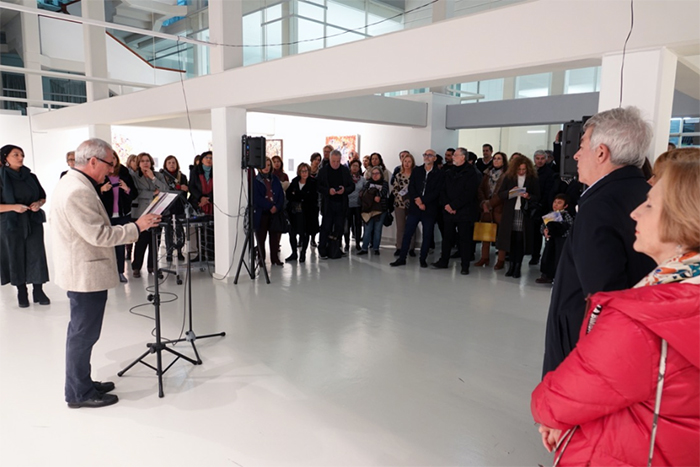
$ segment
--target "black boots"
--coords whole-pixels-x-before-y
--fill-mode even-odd
[[[20,308],[25,308],[29,307],[28,293],[26,285],[22,284],[24,285],[21,285],[17,286],[18,292],[18,303]]]
[[[49,298],[44,294],[41,284],[33,284],[33,302],[42,305],[48,305],[51,303]]]
[[[505,276],[509,277],[520,278],[521,276],[521,263],[510,262],[510,265],[508,270],[505,275]]]

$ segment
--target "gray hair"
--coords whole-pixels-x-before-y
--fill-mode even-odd
[[[611,163],[621,166],[635,166],[641,169],[643,165],[652,140],[653,132],[651,125],[642,119],[640,110],[632,106],[624,108],[617,108],[598,113],[588,120],[584,125],[584,131],[590,128],[590,147],[595,148],[602,144],[609,148]]]
[[[106,142],[98,138],[93,138],[82,142],[76,150],[75,158],[76,158],[75,164],[79,167],[83,167],[87,165],[90,160],[94,157],[102,159],[108,154],[113,151],[112,147]]]
[[[534,152],[533,159],[537,156],[540,155],[547,157],[547,155],[548,155],[546,150],[540,150],[542,149],[538,150],[537,150]]]
[[[330,156],[342,156],[342,153],[338,150],[333,150],[330,152]]]
[[[458,151],[466,158],[468,158],[468,151],[467,149],[462,147],[457,147],[459,148],[456,148],[455,152]]]

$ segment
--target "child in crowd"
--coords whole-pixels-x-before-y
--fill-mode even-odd
[[[543,284],[551,284],[554,279],[557,265],[561,255],[566,238],[573,223],[573,219],[567,210],[569,202],[567,195],[563,194],[557,194],[554,199],[551,212],[543,217],[543,223],[540,229],[546,240],[546,244],[544,250],[541,261],[541,277],[536,279],[536,283]]]

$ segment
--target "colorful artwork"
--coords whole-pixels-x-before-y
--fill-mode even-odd
[[[115,134],[112,138],[112,146],[115,151],[118,155],[122,164],[125,164],[128,156],[135,153],[131,141],[127,138],[120,134]]]
[[[353,135],[349,136],[330,136],[326,137],[326,145],[330,145],[341,152],[341,163],[347,163],[351,151],[357,151],[359,154],[359,135]]]
[[[266,157],[271,158],[275,156],[279,156],[283,161],[283,140],[279,139],[266,139]]]

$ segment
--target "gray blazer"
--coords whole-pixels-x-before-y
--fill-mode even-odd
[[[58,286],[68,291],[79,292],[95,292],[110,289],[119,284],[114,246],[135,242],[139,235],[138,228],[134,222],[123,226],[111,226],[110,220],[100,198],[91,182],[86,176],[75,170],[69,170],[67,174],[60,180],[53,193],[49,220],[55,271],[55,281]]]
[[[161,192],[165,192],[169,191],[169,187],[162,173],[158,172],[154,172],[155,179],[152,180],[144,176],[140,176],[138,171],[134,173],[133,178],[135,184],[138,191],[138,196],[134,203],[138,205],[132,208],[132,218],[135,219],[139,218],[144,212],[155,196],[154,193],[156,189]]]

